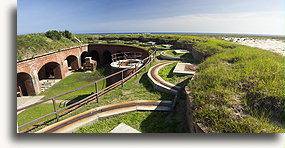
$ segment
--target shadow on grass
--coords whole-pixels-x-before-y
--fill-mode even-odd
[[[187,108],[186,101],[186,95],[184,91],[180,92],[180,96],[177,100],[175,109],[173,111],[169,112],[161,112],[159,114],[157,110],[153,112],[141,123],[140,127],[143,133],[187,133],[189,132],[186,117]],[[191,78],[189,78],[176,85],[183,87],[188,84]],[[172,100],[174,96],[164,93],[159,93],[162,94],[163,99],[163,95],[167,95]],[[153,88],[151,85],[151,89]]]
[[[36,130],[40,129],[41,127],[48,126],[56,122],[57,120],[55,115],[51,115],[53,116],[50,116],[42,120],[47,120],[45,121],[40,121],[35,123],[29,127],[25,129],[23,129],[23,132],[26,133]],[[59,108],[56,109],[59,109],[65,107],[69,105],[71,105],[91,95],[92,94],[86,94],[84,95],[80,95],[75,98],[71,100],[66,103],[65,101],[59,103]],[[75,106],[72,106],[65,110],[66,111],[61,111],[59,114],[59,119],[62,120],[61,118],[73,111],[74,110],[70,108],[72,108],[77,105],[73,105]],[[83,106],[81,105],[77,106],[79,107]],[[67,110],[70,109],[72,110]],[[51,103],[50,105],[52,105]]]
[[[171,112],[152,112],[145,120],[141,122],[140,129],[141,129],[143,133],[175,133],[184,132],[180,130],[179,129],[179,122],[173,118],[173,116]]]
[[[66,103],[66,106],[73,104],[89,96],[90,95],[92,94],[86,94],[84,95],[80,95],[75,98],[71,100]]]
[[[139,81],[139,83],[143,84],[143,85],[146,89],[147,90],[152,93],[157,93],[161,95],[160,101],[161,100],[171,100],[174,96],[170,94],[166,93],[160,92],[154,89],[153,85],[149,82],[148,78],[147,73],[144,73],[141,77]]]
[[[143,122],[142,120],[140,127],[143,133],[187,133],[189,132],[186,114],[187,110],[186,99],[186,95],[182,93],[178,99],[177,100],[176,106],[174,110],[170,112],[163,112],[155,111],[150,114]]]

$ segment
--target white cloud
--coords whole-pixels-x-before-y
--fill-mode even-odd
[[[166,18],[156,19],[137,20],[121,21],[117,21],[105,23],[94,24],[90,26],[86,26],[87,30],[106,32],[136,32],[140,31],[145,32],[194,32],[217,33],[237,33],[260,34],[270,34],[283,35],[284,31],[283,30],[284,23],[283,22],[283,13],[275,11],[273,12],[265,12],[243,13],[221,14],[204,14],[192,15],[178,16]]]

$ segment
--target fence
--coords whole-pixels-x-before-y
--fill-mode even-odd
[[[124,79],[124,72],[130,69],[125,69],[115,73],[103,78],[91,83],[71,91],[52,97],[24,107],[17,109],[17,112],[21,111],[28,108],[44,103],[50,101],[52,101],[54,112],[47,114],[36,119],[32,121],[26,123],[20,126],[18,126],[18,130],[19,130],[24,127],[39,121],[50,116],[55,115],[58,123],[59,119],[59,112],[69,109],[77,105],[82,105],[96,99],[97,103],[99,100],[99,96],[106,93],[107,92],[120,85],[123,85],[123,83],[135,75],[139,72],[144,68],[153,62],[154,57],[155,59],[156,51],[155,51],[147,57],[136,64],[133,66],[135,67],[131,74],[127,76]],[[71,93],[93,85],[95,85],[95,93],[90,95],[87,97],[77,102],[71,104],[65,107],[59,109],[56,107],[56,103],[55,99]],[[117,75],[120,74],[121,76],[121,80],[114,83],[109,86],[104,88],[100,90],[98,90],[98,83],[107,79],[115,76]],[[141,64],[144,66],[138,67],[136,66],[139,65]]]

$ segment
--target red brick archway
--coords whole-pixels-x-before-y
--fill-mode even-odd
[[[109,59],[104,56],[109,56],[107,55],[112,54],[120,52],[141,52],[142,54],[142,58],[146,58],[149,54],[149,52],[142,48],[138,47],[123,45],[118,45],[100,44],[90,44],[89,46],[88,44],[88,49],[89,53],[91,53],[95,51],[99,54],[98,60],[98,64],[102,65],[108,63],[110,63],[111,62],[107,60]]]
[[[38,76],[39,80],[46,79],[62,79],[62,73],[60,64],[55,62],[51,62],[47,63],[43,66],[41,68],[38,73]]]
[[[104,62],[103,64],[111,64],[112,62],[112,56],[111,52],[107,50],[106,52],[105,50],[103,54]]]
[[[81,65],[83,65],[84,62],[85,64],[85,57],[90,57],[90,54],[86,51],[82,52],[82,54],[80,56]]]
[[[119,45],[97,44],[93,44],[91,45],[84,45],[79,47],[75,47],[61,50],[36,57],[29,59],[23,61],[17,62],[17,77],[19,73],[19,79],[18,77],[19,84],[17,84],[17,89],[25,89],[24,95],[33,95],[37,94],[41,92],[39,80],[49,78],[63,79],[69,72],[68,66],[73,70],[80,69],[84,61],[85,57],[90,56],[98,62],[98,64],[107,64],[111,62],[110,55],[119,52],[142,52],[142,58],[146,58],[150,53],[142,48],[131,46]]]
[[[78,70],[80,68],[79,63],[79,61],[77,57],[73,55],[71,55],[66,58],[66,59],[68,66],[69,69],[72,70]]]
[[[17,73],[17,96],[29,96],[36,95],[36,94],[32,80],[32,78],[29,74],[22,72],[21,73]]]

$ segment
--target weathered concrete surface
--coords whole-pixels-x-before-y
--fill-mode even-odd
[[[109,132],[112,133],[141,133],[141,132],[123,123],[120,123],[119,125]]]
[[[162,92],[174,94],[175,95],[181,87],[175,85],[164,80],[158,75],[158,71],[163,68],[163,67],[172,63],[174,62],[167,62],[165,63],[159,64],[154,66],[150,68],[147,75],[149,80],[152,84],[155,89]],[[153,70],[153,74],[152,72]]]
[[[45,96],[24,96],[22,97],[17,97],[17,108],[22,108],[22,107],[30,105],[35,103],[39,101],[41,101],[39,100]]]
[[[181,60],[185,60],[185,58],[177,57],[166,54],[166,51],[164,51],[160,53],[159,57],[163,59],[170,60],[179,60],[177,61]]]
[[[150,100],[140,100],[136,101],[132,101],[121,103],[103,106],[92,109],[66,119],[58,122],[40,130],[35,133],[43,133],[48,132],[53,129],[52,133],[70,133],[77,130],[81,127],[86,126],[92,124],[97,121],[101,118],[104,118],[121,114],[136,111],[146,111],[150,110],[159,111],[171,111],[170,106],[172,103],[172,101]],[[143,105],[143,103],[150,103],[150,105],[146,106],[148,105]],[[123,106],[118,108],[115,108],[119,106]],[[109,109],[112,108],[111,110]]]
[[[191,63],[177,63],[177,64],[174,69],[173,72],[173,74],[179,75],[180,74],[186,74],[190,75],[191,73],[191,75],[195,74],[195,71],[193,70],[189,70],[185,68],[187,65],[193,66],[192,65]]]
[[[173,51],[177,54],[190,53],[188,50],[175,50]]]

